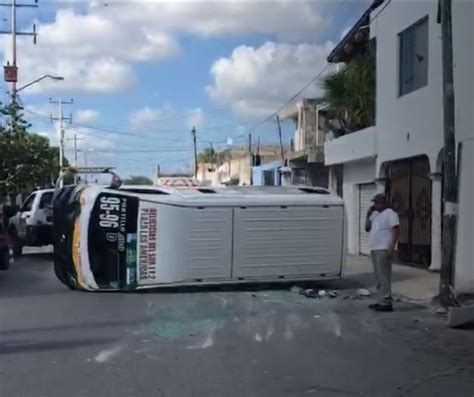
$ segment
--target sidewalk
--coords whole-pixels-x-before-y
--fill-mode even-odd
[[[439,278],[439,273],[435,273],[425,270],[403,265],[394,264],[392,271],[392,291],[395,296],[399,296],[410,300],[428,302],[438,294]],[[344,279],[351,279],[368,287],[374,284],[372,263],[369,257],[358,255],[348,255],[344,275]]]

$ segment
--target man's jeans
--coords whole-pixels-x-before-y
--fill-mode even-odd
[[[379,293],[379,303],[382,304],[388,305],[392,304],[391,284],[392,264],[392,256],[388,254],[388,250],[375,250],[371,252],[372,261],[374,268],[374,272],[376,283],[377,288]]]

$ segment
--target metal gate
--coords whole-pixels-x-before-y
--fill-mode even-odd
[[[400,235],[398,247],[398,257],[400,261],[419,264],[429,267],[431,260],[431,182],[428,176],[430,169],[428,157],[424,156],[390,163],[387,168],[388,190],[391,206],[398,214],[400,218]]]
[[[372,183],[368,184],[363,184],[359,185],[359,253],[365,255],[370,255],[369,237],[369,233],[365,231],[365,226],[366,216],[369,209],[373,204],[371,201],[373,197],[376,193],[376,185]]]

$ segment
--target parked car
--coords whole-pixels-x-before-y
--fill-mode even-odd
[[[4,208],[0,207],[0,271],[8,269],[12,260],[10,245],[10,240],[8,235],[6,232],[3,209]]]
[[[52,234],[53,213],[52,210],[52,201],[54,189],[37,190],[30,194],[26,199],[16,214],[9,219],[8,225],[8,231],[13,243],[13,251],[15,255],[21,255],[23,246],[39,246],[48,245],[53,243]]]

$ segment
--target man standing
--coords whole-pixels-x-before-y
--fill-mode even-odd
[[[393,311],[391,288],[391,279],[393,255],[399,234],[399,218],[396,212],[389,208],[387,198],[384,194],[381,193],[374,196],[372,200],[374,204],[369,210],[367,214],[365,228],[370,234],[369,240],[376,284],[377,289],[379,293],[379,299],[377,303],[368,306],[375,311],[389,312]]]

